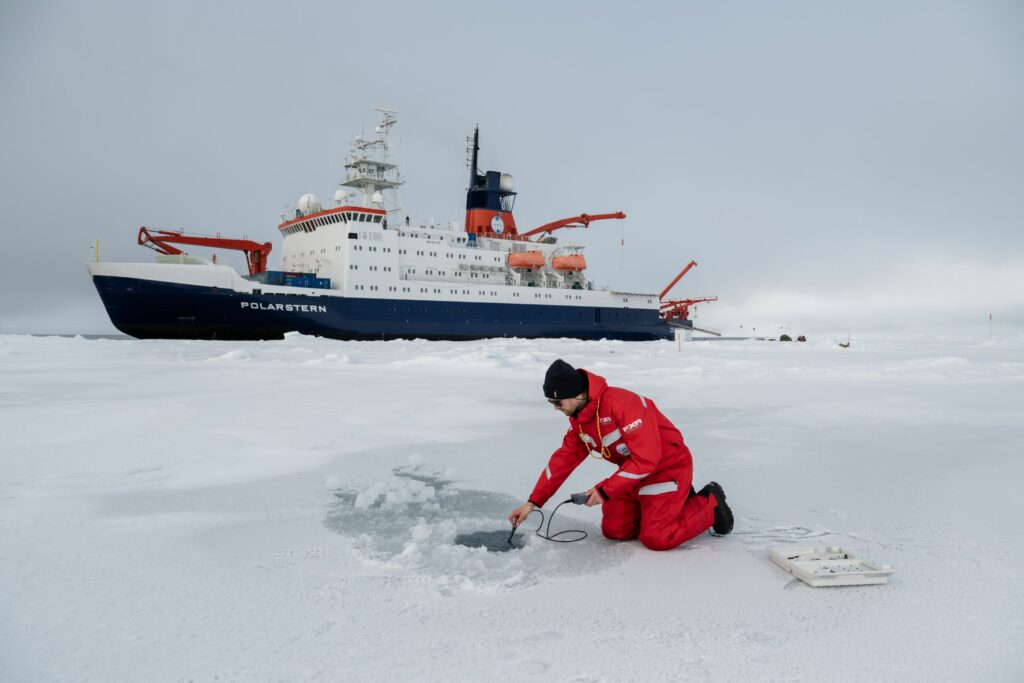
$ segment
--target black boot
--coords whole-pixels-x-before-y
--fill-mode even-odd
[[[727,504],[725,495],[721,485],[716,482],[710,482],[701,489],[697,494],[706,497],[710,494],[714,494],[717,504],[714,510],[714,520],[712,528],[716,535],[725,535],[730,533],[733,529],[734,521],[733,515],[731,510]]]

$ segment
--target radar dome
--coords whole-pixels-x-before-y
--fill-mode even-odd
[[[335,191],[333,198],[335,202],[339,205],[345,204],[346,199],[346,195],[344,190],[340,189]]]
[[[510,174],[502,173],[500,177],[500,181],[499,186],[501,191],[515,192],[515,183],[514,178]]]
[[[297,206],[298,210],[304,215],[315,213],[321,211],[321,205],[319,199],[313,194],[304,194],[298,201]]]
[[[371,203],[379,205],[384,203],[384,199],[382,193],[378,191],[373,193],[371,197]]]

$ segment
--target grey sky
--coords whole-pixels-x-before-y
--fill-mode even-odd
[[[372,13],[366,3],[45,3],[4,1],[0,8],[0,214],[6,257],[0,276],[0,331],[113,332],[83,266],[97,237],[105,260],[150,260],[150,253],[133,244],[138,226],[172,227],[273,241],[272,268],[279,257],[278,215],[304,192],[331,197],[351,134],[376,123],[375,105],[398,109],[405,203],[412,217],[461,220],[466,186],[465,137],[481,124],[481,167],[513,173],[518,184],[517,221],[524,228],[581,212],[626,211],[628,218],[560,236],[586,244],[591,275],[601,284],[637,291],[660,291],[691,257],[701,263],[673,293],[722,297],[698,310],[702,322],[728,330],[756,325],[816,333],[881,329],[986,333],[989,311],[1004,334],[1024,332],[1024,6],[1015,2],[792,2],[616,3],[391,3]]]

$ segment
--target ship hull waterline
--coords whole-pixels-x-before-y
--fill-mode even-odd
[[[274,340],[292,332],[345,340],[418,339],[439,340],[470,340],[498,337],[604,339],[643,341],[672,339],[675,331],[652,309],[413,300],[320,295],[240,292],[227,288],[181,284],[134,278],[95,275],[93,281],[114,326],[123,333],[137,338],[247,340]]]

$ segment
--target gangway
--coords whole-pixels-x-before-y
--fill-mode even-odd
[[[697,331],[705,333],[713,336],[720,337],[722,336],[722,331],[717,329],[705,326],[698,327],[696,324],[692,328],[693,331]]]

